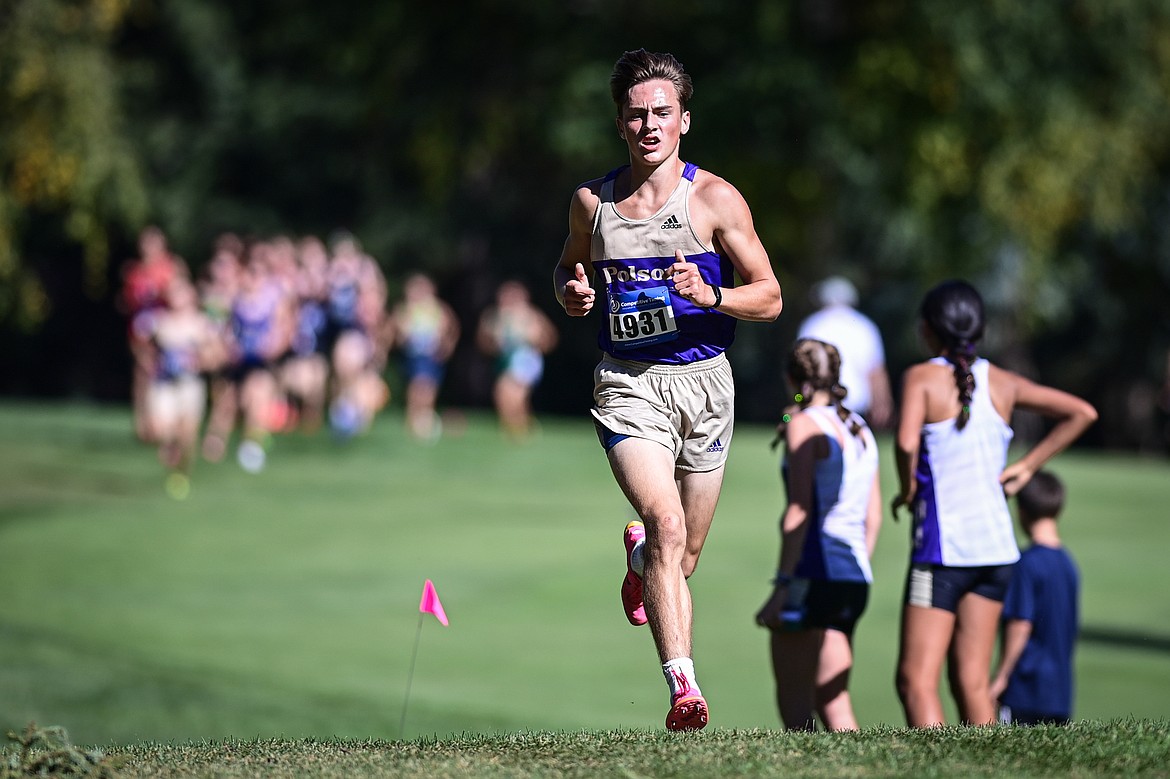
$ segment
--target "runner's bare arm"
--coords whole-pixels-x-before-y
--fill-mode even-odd
[[[570,316],[585,316],[592,308],[597,296],[591,281],[593,271],[590,256],[590,248],[593,216],[599,204],[598,196],[589,185],[583,185],[576,190],[572,199],[569,212],[569,233],[553,275],[554,290],[558,301]]]
[[[783,309],[781,289],[768,256],[756,231],[750,208],[740,193],[730,184],[717,176],[703,172],[696,183],[694,219],[699,236],[704,239],[709,232],[712,243],[730,259],[742,283],[734,288],[721,288],[722,299],[717,309],[736,318],[752,321],[774,321]],[[715,292],[708,287],[694,289],[692,295],[683,294],[699,305],[710,306],[715,302]]]

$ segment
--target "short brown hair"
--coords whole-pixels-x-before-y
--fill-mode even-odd
[[[652,53],[643,48],[623,53],[615,64],[610,79],[611,94],[619,114],[630,89],[636,85],[651,80],[662,79],[672,83],[684,112],[693,94],[693,83],[680,62],[670,53]]]
[[[1062,510],[1065,500],[1065,489],[1060,479],[1050,472],[1042,470],[1035,473],[1030,480],[1019,492],[1016,497],[1022,520],[1045,518],[1056,518]]]

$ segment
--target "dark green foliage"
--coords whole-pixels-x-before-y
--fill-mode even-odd
[[[787,308],[778,325],[744,336],[770,362],[786,350],[807,307],[807,287],[830,271],[847,272],[862,288],[863,306],[885,329],[895,373],[918,355],[911,315],[920,292],[944,276],[967,276],[987,294],[993,315],[987,350],[1017,368],[1094,399],[1104,412],[1098,443],[1164,448],[1144,400],[1162,377],[1170,341],[1170,204],[1170,7],[1158,0],[1081,0],[1061,3],[873,2],[547,2],[469,0],[455,8],[416,3],[381,4],[111,0],[108,15],[72,16],[64,0],[15,0],[4,5],[0,37],[0,113],[20,119],[0,125],[0,327],[75,316],[74,285],[92,297],[110,294],[100,264],[124,259],[136,229],[149,220],[162,224],[180,253],[198,268],[221,230],[258,234],[352,231],[384,265],[393,284],[413,268],[432,271],[470,322],[499,278],[514,275],[543,290],[563,240],[570,189],[622,162],[607,85],[608,70],[622,50],[641,46],[675,52],[695,76],[694,122],[683,155],[731,180],[745,193],[785,289]],[[745,412],[761,420],[774,411],[759,400],[777,389],[779,371],[744,372]],[[587,371],[594,354],[590,327],[562,340],[565,365]],[[46,265],[69,263],[80,252],[86,285],[46,284]],[[86,371],[57,392],[89,392],[108,379]],[[11,378],[0,389],[32,391],[27,383]],[[40,71],[58,75],[30,93]],[[0,356],[15,365],[18,349]]]

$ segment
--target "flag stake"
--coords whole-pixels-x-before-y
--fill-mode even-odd
[[[419,607],[419,617],[410,664],[398,734],[399,739],[403,738],[409,699],[422,629],[424,614],[428,613],[433,614],[445,627],[449,624],[447,616],[431,580],[427,579],[424,584],[423,592]]]
[[[400,741],[403,737],[408,705],[417,654],[420,641],[423,619],[423,613],[420,612],[409,669],[405,694],[398,735]]]

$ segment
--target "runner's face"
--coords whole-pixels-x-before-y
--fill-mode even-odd
[[[673,84],[668,81],[659,79],[640,83],[630,89],[617,121],[619,135],[626,141],[632,159],[651,164],[660,164],[676,154],[681,136],[689,130],[690,113],[683,110]]]

